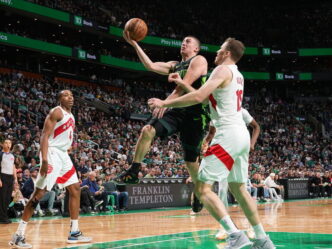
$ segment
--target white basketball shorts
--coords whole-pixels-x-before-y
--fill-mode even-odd
[[[77,176],[75,168],[67,152],[68,151],[63,151],[54,147],[49,147],[47,155],[48,161],[48,169],[46,177],[42,177],[39,172],[37,177],[36,186],[37,188],[42,189],[46,188],[47,192],[51,190],[56,182],[61,189],[68,186],[79,182]],[[40,156],[40,162],[42,162],[41,154]]]
[[[210,184],[223,181],[226,177],[228,182],[246,183],[248,176],[248,161],[250,146],[250,135],[246,127],[238,126],[235,126],[217,130],[216,134],[201,163],[199,168],[198,179],[203,182]]]

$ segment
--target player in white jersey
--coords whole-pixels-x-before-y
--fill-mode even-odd
[[[246,109],[242,108],[241,113],[242,111],[242,117],[246,125],[251,127],[252,129],[252,135],[250,141],[250,151],[254,151],[255,145],[260,132],[260,127],[259,125]],[[226,207],[228,206],[228,201],[227,197],[228,193],[228,184],[227,179],[223,179],[223,181],[219,182],[218,185],[218,195],[221,200],[222,200]],[[205,138],[202,145],[202,153],[204,154],[207,150],[210,143],[215,134],[216,130],[215,126],[214,128],[212,121],[209,128],[209,132]],[[221,225],[221,227],[216,235],[216,239],[221,240],[227,238],[227,233],[223,228]],[[251,227],[249,227],[246,231],[248,237],[250,238],[254,238],[254,233]]]
[[[67,242],[69,243],[90,242],[91,238],[83,236],[78,227],[78,220],[80,204],[80,187],[75,168],[68,154],[67,150],[71,147],[73,140],[75,121],[74,117],[71,112],[74,101],[72,92],[68,90],[64,90],[59,93],[58,98],[60,105],[51,110],[45,120],[41,138],[41,150],[40,157],[41,167],[35,185],[35,190],[29,200],[25,208],[19,225],[17,230],[9,244],[15,248],[32,248],[31,245],[25,242],[25,232],[27,224],[40,200],[46,191],[50,191],[56,182],[60,188],[67,188],[70,196],[69,201],[69,205],[71,221],[71,227]]]
[[[175,99],[162,100],[154,98],[148,101],[149,105],[154,108],[159,107],[184,107],[193,105],[209,99],[210,105],[211,118],[216,128],[216,133],[211,143],[200,166],[198,176],[199,180],[195,187],[197,193],[204,206],[217,221],[222,225],[229,235],[227,239],[227,246],[224,248],[242,248],[252,244],[244,232],[238,230],[231,219],[225,206],[216,193],[211,190],[212,184],[216,181],[220,182],[222,179],[227,178],[230,189],[240,205],[253,228],[255,232],[255,241],[251,248],[258,249],[270,249],[275,248],[272,242],[266,234],[262,225],[258,214],[256,202],[252,199],[247,190],[245,185],[248,174],[248,160],[250,145],[250,136],[242,117],[241,108],[242,103],[244,82],[242,74],[238,70],[235,64],[242,56],[244,52],[244,47],[242,43],[232,38],[228,38],[217,52],[215,62],[217,66],[213,71],[207,82],[198,90],[191,89],[191,92]],[[191,88],[185,85],[179,74],[174,73],[169,76],[169,80],[175,82],[182,87]]]

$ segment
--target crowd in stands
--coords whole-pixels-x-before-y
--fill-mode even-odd
[[[326,1],[313,7],[310,1],[303,1],[299,4],[291,2],[281,5],[276,2],[265,2],[261,4],[253,4],[247,1],[238,1],[221,4],[217,1],[210,1],[206,2],[194,1],[189,4],[185,1],[141,1],[137,2],[116,0],[97,1],[87,0],[54,1],[46,0],[28,0],[31,2],[72,13],[105,25],[111,25],[123,28],[126,21],[133,17],[143,18],[149,26],[149,34],[176,39],[182,39],[189,30],[198,37],[204,37],[203,43],[215,44],[225,39],[224,35],[236,37],[241,40],[246,40],[249,46],[294,48],[305,47],[329,46],[332,39],[331,35],[325,35],[331,25],[331,20],[323,17],[332,15],[330,3]]]
[[[88,212],[100,206],[100,210],[108,210],[109,198],[114,191],[114,205],[119,209],[126,208],[128,195],[116,191],[116,183],[111,180],[128,168],[133,160],[134,148],[144,122],[130,118],[132,113],[148,114],[147,98],[159,93],[159,97],[165,97],[165,92],[153,91],[153,84],[146,84],[143,88],[137,81],[134,85],[124,82],[118,84],[120,91],[114,92],[98,87],[78,87],[58,82],[46,77],[38,79],[25,77],[22,73],[14,71],[10,74],[0,73],[0,86],[3,90],[0,94],[0,135],[14,141],[13,153],[19,158],[20,163],[18,171],[19,185],[22,195],[18,194],[16,199],[24,205],[24,198],[28,198],[33,187],[31,178],[37,173],[39,161],[38,155],[43,120],[51,108],[57,105],[56,96],[59,90],[71,88],[75,95],[80,97],[83,101],[75,105],[73,112],[76,118],[77,131],[71,154],[83,187],[82,200],[90,208],[84,209]],[[283,192],[278,181],[284,178],[309,178],[312,196],[331,196],[332,160],[332,149],[331,138],[312,124],[306,114],[311,113],[320,123],[324,120],[331,126],[331,103],[326,100],[323,105],[314,102],[308,103],[290,98],[279,97],[275,91],[268,92],[262,86],[258,92],[256,88],[254,96],[249,90],[244,106],[261,126],[261,133],[255,150],[250,155],[249,169],[251,183],[247,184],[254,198],[261,199],[268,197],[279,199]],[[153,143],[151,150],[144,159],[139,178],[187,178],[189,175],[184,163],[180,142],[177,135],[165,140],[156,139]],[[52,214],[52,206],[59,202],[64,202],[64,193],[55,189],[55,193],[45,197],[45,207],[47,212]],[[100,111],[84,102],[84,100],[101,101],[111,106],[110,113]],[[139,88],[146,95],[139,95]]]

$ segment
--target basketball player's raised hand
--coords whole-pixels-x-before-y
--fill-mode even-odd
[[[123,34],[124,39],[131,45],[134,46],[138,43],[134,40],[132,39],[131,39],[128,31],[124,31]]]
[[[148,100],[148,105],[152,108],[162,108],[164,104],[164,101],[157,98],[152,98]]]

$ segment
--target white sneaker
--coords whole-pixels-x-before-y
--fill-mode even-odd
[[[15,233],[12,238],[12,239],[9,243],[9,245],[13,248],[23,249],[26,248],[32,248],[32,245],[29,244],[25,242],[25,237],[20,235],[18,235]]]
[[[70,244],[79,243],[87,243],[92,241],[92,238],[91,237],[87,237],[83,236],[82,232],[78,231],[74,232],[70,232],[68,238],[67,243],[72,243]]]

